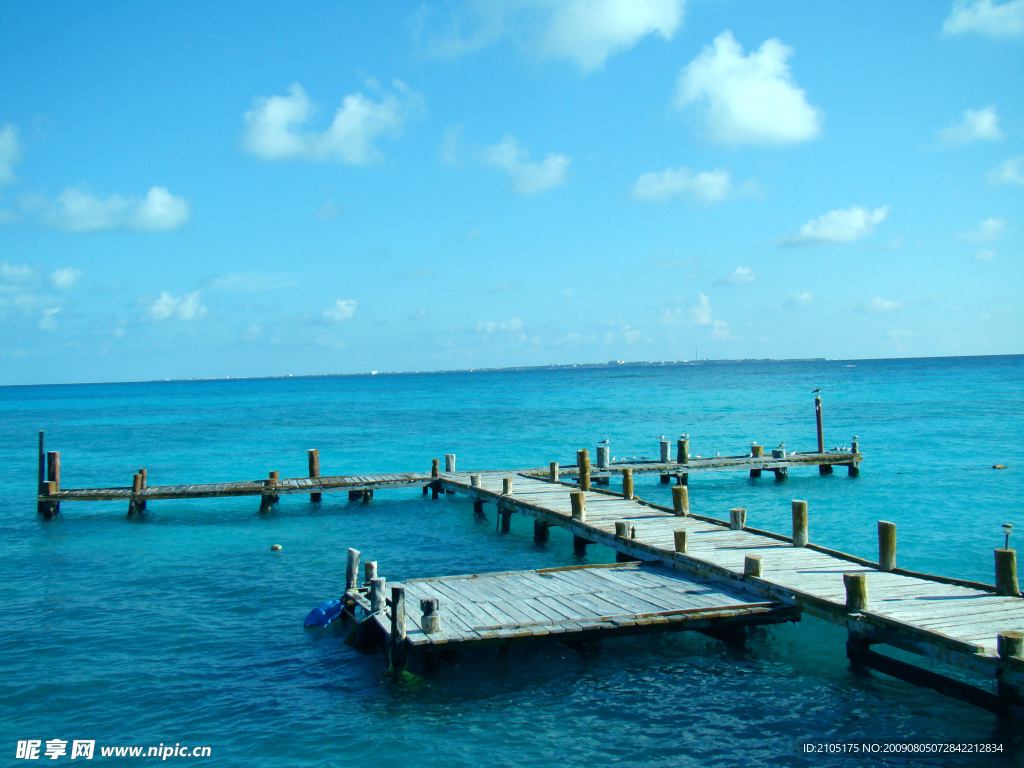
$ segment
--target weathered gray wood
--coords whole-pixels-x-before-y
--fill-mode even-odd
[[[377,561],[368,561],[364,563],[364,578],[363,585],[369,585],[372,583],[373,579],[377,578]]]
[[[549,480],[554,483],[559,481],[560,470],[559,466],[559,462],[555,461],[549,462]]]
[[[360,551],[350,548],[347,551],[346,583],[346,591],[350,591],[355,590],[358,585],[358,577],[360,558]]]
[[[470,477],[470,487],[475,488],[481,488],[481,474],[471,474]]]
[[[307,449],[308,459],[308,468],[309,478],[320,478],[320,462],[318,449]],[[313,491],[310,495],[310,502],[322,502],[322,493]]]
[[[390,659],[392,668],[397,671],[405,667],[407,658],[406,640],[407,632],[406,621],[405,590],[404,586],[391,586],[391,620],[390,643]]]
[[[456,454],[445,454],[446,469],[445,470],[448,474],[456,471]]]
[[[815,410],[817,437],[817,451],[819,454],[824,452],[823,420],[822,405],[820,394],[815,397]]]
[[[732,508],[730,511],[730,530],[742,530],[746,524],[746,508]]]
[[[884,521],[878,521],[877,525],[878,533],[879,557],[879,569],[885,572],[889,572],[896,568],[896,550],[897,544],[895,523]]]
[[[1016,553],[1014,549],[1001,548],[994,550],[995,560],[995,581],[997,594],[1009,596],[1020,596],[1020,589],[1017,574]]]
[[[997,634],[997,642],[998,654],[1001,659],[1008,659],[1012,657],[1021,657],[1024,653],[1024,632],[1016,631],[1004,631]]]
[[[672,492],[673,508],[676,515],[686,517],[689,513],[689,504],[688,487],[684,485],[677,485],[672,488]]]
[[[791,502],[792,524],[792,541],[793,547],[806,547],[808,540],[808,505],[806,501],[800,500],[794,500]]]
[[[680,464],[685,464],[689,462],[689,438],[679,438],[677,441],[677,453],[676,462]]]
[[[502,482],[502,494],[508,496],[512,496],[513,481],[513,477],[503,477]]]
[[[763,568],[762,555],[746,555],[744,561],[744,576],[762,577]]]
[[[605,470],[610,466],[610,448],[606,444],[601,446],[597,446],[596,451],[596,462],[598,469]]]
[[[60,462],[60,451],[51,451],[46,453],[47,459],[47,480],[54,483],[57,491],[61,491]]]
[[[845,603],[847,612],[856,612],[864,610],[868,607],[868,595],[867,580],[864,573],[844,573],[843,578],[846,594],[846,599]]]
[[[374,613],[384,612],[386,605],[386,594],[385,590],[386,586],[386,579],[383,577],[375,577],[370,582],[370,593],[371,611]]]
[[[591,486],[590,471],[590,466],[589,451],[586,449],[582,449],[577,452],[577,465],[579,469],[579,485],[582,491],[589,491]]]
[[[673,531],[674,541],[674,552],[686,554],[688,551],[688,530],[683,529]]]
[[[576,491],[569,494],[570,498],[572,513],[572,518],[582,522],[586,520],[586,499],[585,494],[581,491]]]

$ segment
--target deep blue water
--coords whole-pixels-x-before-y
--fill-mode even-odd
[[[352,650],[338,631],[303,629],[305,612],[343,587],[346,547],[357,547],[391,581],[421,576],[574,564],[570,537],[555,529],[547,545],[534,545],[530,520],[514,519],[511,535],[495,534],[494,518],[474,520],[470,502],[452,495],[434,502],[413,489],[379,492],[370,505],[348,503],[346,494],[326,495],[320,506],[286,495],[273,513],[260,517],[256,498],[152,502],[143,520],[127,521],[125,503],[65,503],[60,517],[44,523],[35,513],[37,433],[45,428],[48,449],[61,451],[63,487],[126,485],[140,466],[156,484],[304,475],[307,448],[319,447],[324,475],[429,470],[431,459],[455,452],[460,469],[541,466],[552,460],[573,463],[576,450],[608,437],[615,456],[658,456],[658,437],[690,433],[692,454],[743,454],[751,441],[808,451],[816,445],[812,388],[823,387],[826,447],[858,441],[866,458],[859,478],[794,469],[785,483],[733,472],[691,476],[691,510],[719,518],[744,505],[750,525],[787,533],[791,498],[809,501],[812,541],[870,558],[876,556],[876,519],[896,521],[902,567],[992,582],[992,549],[1002,545],[1001,523],[1013,522],[1024,537],[1024,357],[774,363],[0,388],[0,464],[5,492],[0,510],[0,749],[12,765],[18,740],[95,739],[98,745],[210,745],[209,765],[550,766],[588,764],[688,766],[874,764],[869,760],[801,756],[794,747],[800,739],[1002,740],[1011,749],[1013,726],[981,710],[877,674],[853,673],[845,660],[845,632],[815,619],[754,632],[744,650],[692,633],[606,641],[600,654],[584,657],[557,645],[512,651],[467,653],[414,692],[383,680],[384,660]],[[668,504],[670,491],[654,477],[637,478],[637,495]],[[924,765],[1009,764],[958,757],[882,763]],[[594,546],[585,562],[610,562],[613,552]],[[96,755],[93,764],[133,764]]]

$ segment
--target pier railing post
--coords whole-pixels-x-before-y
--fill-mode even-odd
[[[560,474],[559,462],[555,461],[549,462],[549,478],[551,482],[558,482]]]
[[[750,455],[753,458],[761,458],[763,455],[763,446],[755,442],[751,444]],[[762,474],[762,470],[758,468],[754,468],[749,470],[749,476],[752,478],[759,478]]]
[[[686,554],[688,549],[688,531],[680,529],[673,532],[674,542],[674,550],[678,553]]]
[[[817,431],[817,441],[818,453],[824,453],[823,421],[822,410],[822,403],[820,395],[816,395],[815,400],[816,427]]]
[[[357,588],[358,584],[358,575],[360,559],[360,551],[350,548],[347,552],[346,583],[345,591],[351,591]]]
[[[741,530],[745,527],[746,517],[746,508],[734,508],[730,510],[730,530]]]
[[[866,609],[868,605],[868,592],[866,574],[862,573],[845,573],[843,577],[846,594],[846,608],[847,612],[857,612]]]
[[[792,542],[794,547],[805,547],[808,543],[808,505],[806,501],[798,500],[791,501],[792,523]]]
[[[763,566],[762,555],[746,555],[744,561],[744,576],[751,576],[760,578],[762,575]]]
[[[680,438],[677,442],[677,463],[682,464],[688,463],[689,459],[689,440],[686,438]]]
[[[440,471],[439,470],[439,459],[434,458],[432,461],[431,478],[439,478]]]
[[[38,450],[38,492],[43,494],[43,486],[47,480],[46,473],[45,435],[45,431],[40,430],[38,436],[39,445]]]
[[[896,557],[897,549],[896,526],[894,523],[885,521],[878,521],[877,525],[878,531],[879,555],[879,570],[886,572],[890,572],[896,568]]]
[[[128,517],[134,517],[141,513],[144,509],[145,502],[140,501],[139,494],[142,488],[142,475],[138,473],[133,474],[132,490],[129,502],[128,513]]]
[[[660,451],[659,457],[662,464],[667,464],[670,460],[670,445],[668,440],[661,440],[659,445]],[[671,474],[660,474],[660,482],[666,484],[670,482],[671,478]]]
[[[379,613],[385,610],[386,606],[386,595],[385,591],[386,585],[386,579],[383,577],[378,577],[371,580],[370,585],[370,591],[371,613]]]
[[[309,479],[320,478],[320,466],[319,453],[318,449],[308,449],[308,461]],[[319,492],[314,492],[310,494],[310,502],[321,502],[323,495]]]
[[[440,616],[438,612],[439,606],[439,599],[435,598],[422,598],[420,601],[421,615],[421,629],[426,634],[434,634],[441,631],[441,627]]]
[[[55,483],[57,492],[61,490],[60,465],[60,453],[56,451],[47,452],[47,480]]]
[[[44,501],[38,503],[38,511],[43,515],[44,519],[52,519],[52,517],[59,513],[59,501]],[[52,481],[45,481],[40,492],[44,495],[51,496],[57,492],[56,484]]]
[[[1000,548],[995,550],[995,577],[997,594],[1007,596],[1020,596],[1020,589],[1017,574],[1016,552],[1014,549]]]
[[[678,516],[688,516],[689,510],[688,487],[684,485],[677,485],[672,488],[672,496],[674,513]]]
[[[370,585],[375,578],[377,578],[377,561],[368,561],[364,563],[364,585]]]
[[[572,519],[582,521],[586,521],[586,507],[585,494],[581,491],[570,492],[571,510]]]
[[[579,484],[582,491],[589,491],[591,486],[589,450],[582,449],[577,452],[577,464],[579,471]]]
[[[622,487],[623,499],[628,500],[632,500],[634,497],[634,481],[632,469],[626,469],[622,470]]]
[[[395,671],[403,669],[406,664],[406,638],[407,634],[405,602],[405,588],[401,586],[391,586],[391,621],[390,654],[391,667]]]
[[[450,473],[455,472],[456,462],[456,454],[445,454],[446,467],[445,471]]]

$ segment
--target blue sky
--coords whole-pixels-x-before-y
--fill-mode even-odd
[[[1021,292],[1024,284],[1024,1],[765,3],[752,0],[502,0],[435,3],[55,3],[10,1],[0,12],[0,384],[420,370],[621,360],[790,357],[850,358],[1024,353]]]

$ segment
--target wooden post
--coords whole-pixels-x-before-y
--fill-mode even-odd
[[[808,543],[808,505],[806,501],[798,500],[791,501],[792,523],[792,542],[794,547],[805,547]]]
[[[406,633],[405,588],[400,586],[391,586],[391,637],[390,658],[392,668],[396,671],[404,668],[406,664],[407,649],[406,644]]]
[[[499,500],[498,505],[498,509],[500,516],[500,533],[510,533],[511,519],[513,509],[510,505],[505,505]]]
[[[481,483],[481,474],[474,474],[470,476],[470,487],[475,488],[479,488]]]
[[[615,521],[615,534],[617,538],[629,539],[629,523],[624,521]]]
[[[559,462],[555,461],[551,461],[549,467],[549,478],[551,482],[559,482]]]
[[[763,457],[763,450],[764,446],[755,443],[751,445],[751,457],[758,458]]]
[[[371,613],[379,613],[385,610],[386,606],[386,595],[385,591],[386,585],[386,579],[383,577],[376,577],[370,581],[370,591]]]
[[[38,504],[38,511],[43,515],[44,519],[50,519],[54,516],[59,513],[59,502],[55,501],[45,501]],[[41,490],[43,495],[51,496],[57,492],[56,484],[52,481],[45,481]]]
[[[825,449],[824,447],[823,426],[822,407],[821,396],[816,394],[815,401],[815,408],[816,420],[818,453],[824,453]]]
[[[143,489],[147,488],[148,481],[147,478],[148,476],[147,469],[143,468],[139,468],[138,472],[141,476],[141,488]]]
[[[1014,549],[999,548],[995,550],[995,582],[997,594],[1008,596],[1020,596],[1020,589],[1017,574],[1016,553]]]
[[[744,561],[744,576],[746,577],[751,576],[761,578],[763,568],[762,555],[746,555]]]
[[[665,464],[669,463],[670,459],[670,448],[669,441],[665,440],[660,440],[660,463]],[[660,474],[660,481],[662,484],[666,484],[670,482],[671,478],[670,474]]]
[[[575,491],[569,493],[571,502],[572,518],[581,522],[586,520],[586,505],[585,496],[582,491]]]
[[[689,438],[680,438],[677,442],[677,463],[682,464],[688,463],[689,459]]]
[[[866,574],[862,573],[845,573],[843,577],[846,594],[846,608],[847,612],[855,612],[863,610],[868,607],[868,594]]]
[[[672,488],[672,496],[674,513],[678,516],[687,516],[689,513],[688,487],[684,485],[679,485]]]
[[[762,469],[750,469],[749,474],[750,478],[760,478],[762,475]]]
[[[681,529],[673,531],[674,539],[674,552],[686,554],[688,550],[688,531]]]
[[[320,478],[320,470],[319,453],[318,449],[308,449],[308,458],[309,478]],[[310,502],[321,502],[322,498],[322,493],[318,492],[310,493]]]
[[[364,489],[361,494],[361,499],[364,504],[369,503],[373,498],[373,489]]]
[[[261,497],[260,512],[263,513],[269,511],[273,504],[279,502],[279,496],[272,492],[268,493],[265,490]],[[264,487],[271,489],[276,488],[279,477],[279,472],[275,471],[271,471],[268,478],[264,480]]]
[[[433,500],[438,500],[440,493],[440,485],[438,480],[434,480],[430,485]]]
[[[623,469],[622,478],[623,498],[626,500],[630,500],[634,498],[634,482],[632,469]]]
[[[364,563],[364,584],[367,585],[371,584],[374,579],[377,578],[377,561],[368,561]]]
[[[346,583],[346,591],[352,591],[356,589],[358,585],[358,577],[360,558],[360,551],[350,548],[347,552]]]
[[[421,615],[421,629],[426,634],[433,634],[441,631],[440,615],[438,614],[439,602],[438,598],[422,598],[420,601]]]
[[[536,518],[534,521],[534,542],[539,544],[546,543],[549,539],[549,524]]]
[[[890,572],[896,568],[897,541],[896,536],[896,526],[893,522],[878,521],[877,526],[878,534],[879,556],[879,570],[886,572]]]
[[[137,515],[141,512],[140,505],[138,498],[138,494],[141,489],[141,475],[137,473],[133,475],[132,488],[128,509],[128,516],[133,517]]]
[[[456,454],[445,454],[446,472],[455,472],[456,460]]]
[[[676,475],[677,485],[688,486],[688,473],[680,473]]]
[[[502,494],[508,496],[512,496],[513,481],[513,477],[503,477],[502,482],[503,485]]]
[[[484,502],[479,499],[474,499],[473,506],[474,514],[479,515],[483,515]]]
[[[586,555],[587,552],[586,547],[593,542],[581,537],[573,535],[574,554],[580,556]]]
[[[38,436],[39,445],[38,450],[38,492],[42,494],[44,485],[47,481],[46,472],[45,437],[45,431],[40,430]]]
[[[734,508],[730,510],[730,530],[741,530],[745,527],[746,515],[746,508]]]
[[[775,477],[776,481],[785,481],[788,477],[788,467],[781,467],[773,470]]]
[[[581,490],[586,491],[590,490],[591,485],[590,474],[590,466],[589,451],[586,449],[582,449],[577,452],[577,465],[579,469],[579,483]]]
[[[439,470],[439,459],[432,459],[432,467],[431,474],[432,478],[438,478],[440,473]]]
[[[596,447],[596,453],[597,467],[603,470],[608,469],[610,465],[610,447],[606,445]]]
[[[56,491],[60,491],[61,486],[60,471],[60,453],[56,451],[47,452],[47,480],[56,483]]]
[[[1019,657],[1024,656],[1024,632],[1016,631],[1005,631],[997,633],[997,648],[999,657],[1005,661],[1012,657]]]

